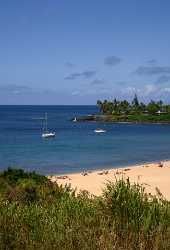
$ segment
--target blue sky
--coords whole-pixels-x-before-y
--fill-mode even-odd
[[[30,0],[0,1],[0,104],[95,104],[97,99],[127,98],[131,99],[135,92],[143,102],[152,99],[162,99],[166,101],[170,100],[170,4],[170,0],[109,0],[105,1],[91,0],[74,0],[70,1],[62,0]]]

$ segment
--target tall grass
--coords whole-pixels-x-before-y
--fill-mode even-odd
[[[68,186],[63,187],[52,183],[45,177],[34,174],[29,174],[11,169],[0,175],[0,249],[46,249],[73,250],[71,249],[104,250],[104,249],[111,250],[138,250],[157,250],[170,249],[170,206],[169,202],[160,198],[153,197],[146,195],[143,188],[138,185],[131,185],[128,180],[126,181],[121,180],[115,183],[108,183],[101,197],[96,197],[92,196],[86,192],[82,192],[78,194]]]

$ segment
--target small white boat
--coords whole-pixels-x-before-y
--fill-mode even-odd
[[[75,117],[73,120],[73,122],[77,122],[77,118]]]
[[[55,137],[55,132],[46,132],[42,134],[42,137],[45,138]]]
[[[45,119],[44,117],[45,124],[45,128],[43,129],[44,133],[43,131],[42,136],[44,138],[48,138],[55,137],[55,132],[49,132],[47,128],[47,113],[45,113]]]
[[[94,132],[97,133],[105,133],[107,131],[103,129],[95,129]]]

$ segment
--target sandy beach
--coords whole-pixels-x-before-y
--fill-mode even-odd
[[[108,181],[113,181],[114,183],[116,179],[125,178],[125,179],[129,178],[131,183],[137,183],[142,184],[145,188],[146,192],[154,195],[158,192],[156,192],[157,187],[166,199],[170,200],[170,160],[167,161],[165,161],[154,163],[144,164],[140,165],[130,166],[124,168],[112,169],[107,169],[89,172],[77,173],[65,175],[55,176],[51,176],[47,177],[53,182],[57,182],[60,185],[71,184],[72,188],[76,188],[77,191],[82,190],[88,190],[91,194],[98,195],[102,194],[102,191]]]

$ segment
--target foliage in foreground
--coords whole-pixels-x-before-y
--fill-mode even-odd
[[[125,249],[130,250],[135,249],[144,250],[157,250],[170,249],[170,203],[164,200],[154,197],[149,197],[144,193],[144,189],[138,185],[130,185],[129,181],[119,181],[114,184],[108,183],[101,197],[93,197],[84,191],[76,195],[74,191],[68,186],[62,187],[52,183],[45,177],[32,173],[26,173],[21,170],[10,169],[0,174],[0,249],[50,249],[69,250],[76,249],[123,250]]]

